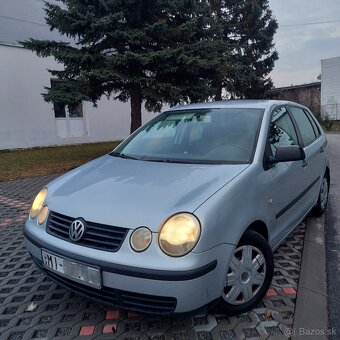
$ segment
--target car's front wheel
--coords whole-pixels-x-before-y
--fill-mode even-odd
[[[262,300],[271,284],[274,268],[274,263],[272,251],[266,239],[259,234],[250,230],[244,234],[234,252],[230,262],[224,287],[220,301],[219,306],[222,311],[230,315],[243,313],[253,308]]]

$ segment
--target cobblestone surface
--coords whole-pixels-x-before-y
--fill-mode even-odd
[[[77,337],[88,339],[150,339],[161,340],[174,339],[178,340],[193,339],[201,340],[208,339],[285,339],[284,331],[293,324],[295,301],[299,275],[305,225],[301,224],[300,228],[275,252],[275,269],[274,278],[265,298],[255,309],[248,313],[232,317],[207,312],[193,317],[167,318],[137,314],[130,312],[109,309],[78,296],[62,288],[41,274],[32,262],[25,248],[22,230],[32,200],[38,191],[55,176],[47,176],[37,178],[0,183],[0,339],[21,339],[56,338],[69,339]]]

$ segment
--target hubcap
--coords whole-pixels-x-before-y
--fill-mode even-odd
[[[266,272],[266,262],[263,253],[256,247],[249,245],[241,246],[235,249],[227,275],[225,287],[223,291],[222,296],[226,302],[235,305],[246,303],[252,299],[260,290],[265,280]]]
[[[326,178],[324,178],[322,182],[320,194],[320,204],[322,209],[325,209],[327,203],[328,197],[328,182]]]

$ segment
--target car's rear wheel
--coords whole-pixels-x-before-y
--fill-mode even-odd
[[[253,231],[247,231],[241,239],[233,254],[228,270],[224,288],[219,302],[219,306],[221,310],[229,315],[244,313],[257,305],[264,297],[272,281],[274,267],[274,263],[272,251],[266,239],[259,234]]]
[[[312,214],[317,217],[323,215],[327,207],[328,202],[329,186],[329,178],[327,174],[325,174],[322,181],[320,190],[317,203],[314,208]]]

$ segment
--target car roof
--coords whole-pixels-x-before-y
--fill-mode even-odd
[[[224,108],[245,108],[264,109],[271,108],[275,106],[290,104],[300,106],[302,106],[298,104],[293,102],[288,101],[274,100],[222,100],[224,101],[205,102],[192,104],[182,105],[178,105],[170,109],[170,111],[177,110],[197,109]]]

